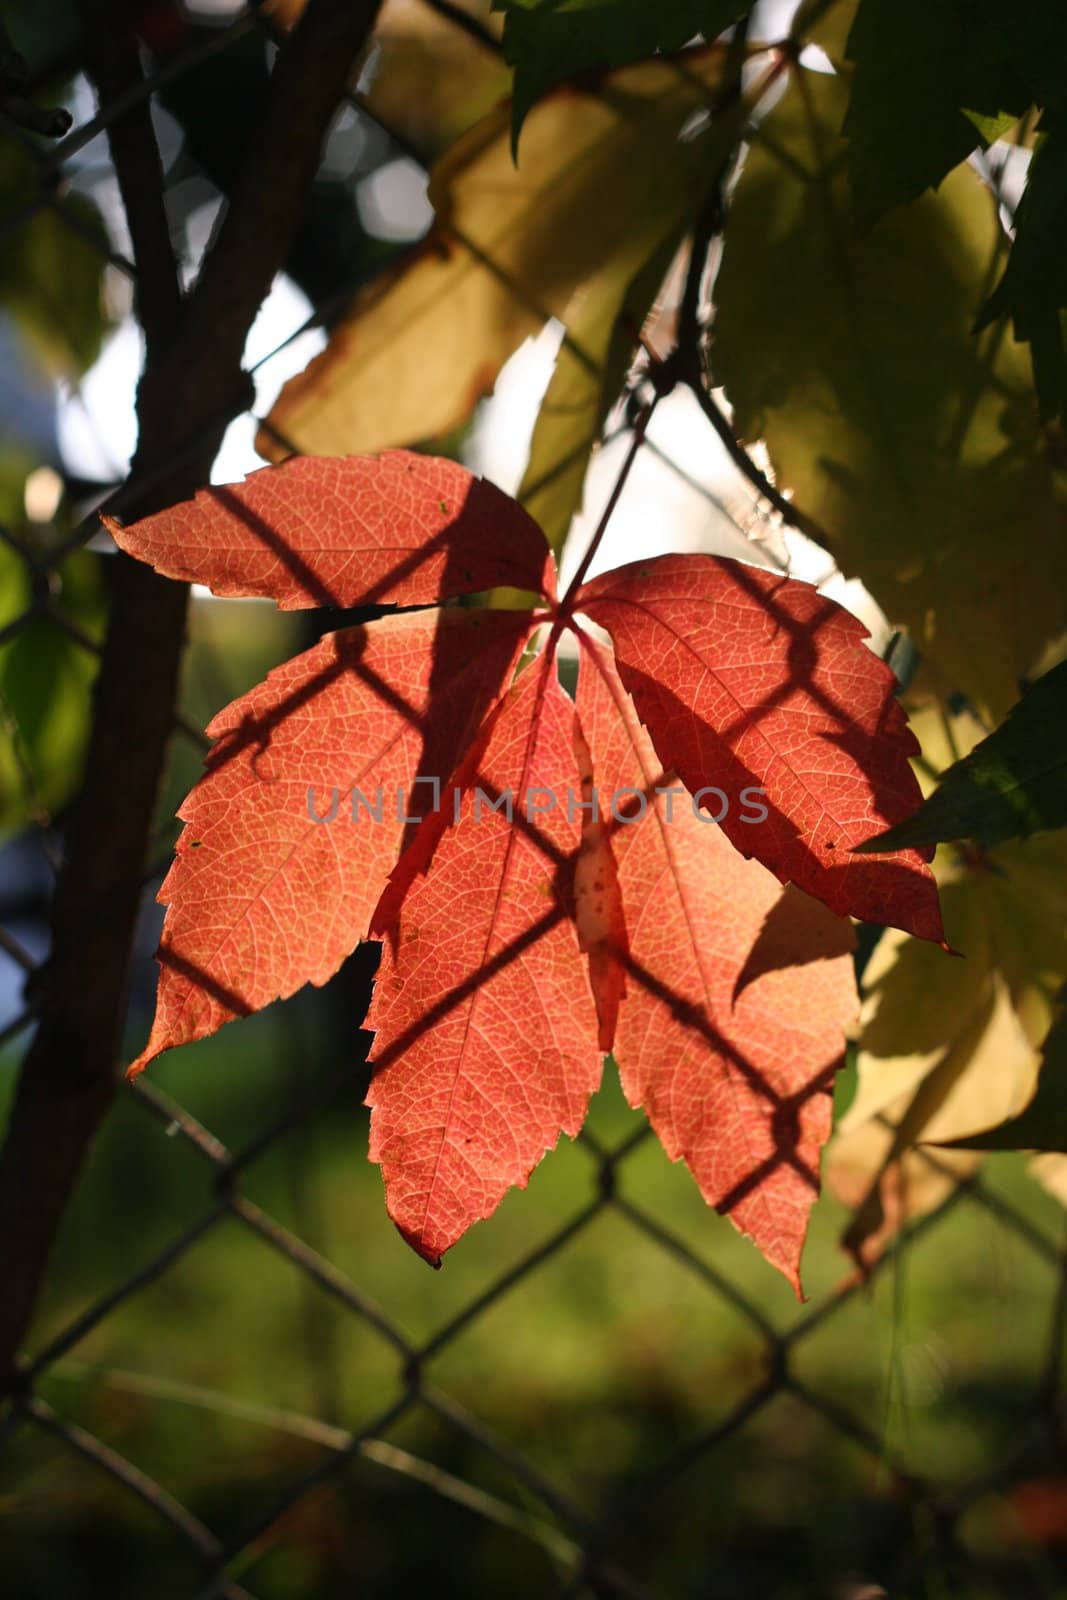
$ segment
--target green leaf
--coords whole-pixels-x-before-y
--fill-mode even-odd
[[[980,330],[999,317],[1011,316],[1016,339],[1031,345],[1034,376],[1043,417],[1067,416],[1067,331],[1064,314],[1067,303],[1067,256],[1062,245],[1067,233],[1067,117],[1050,126],[1047,116],[1042,125],[1046,135],[1040,139],[1032,160],[1027,185],[1015,217],[1016,238],[1004,274],[979,316],[977,326]]]
[[[849,1040],[846,1045],[846,1053],[844,1065],[835,1075],[833,1089],[833,1121],[835,1129],[847,1114],[856,1096],[858,1085],[858,1050],[855,1040]]]
[[[52,612],[36,616],[0,646],[0,834],[46,819],[72,798],[81,774],[90,721],[91,691],[98,663],[91,643],[103,640],[105,609],[98,569],[100,558],[80,550],[63,562],[51,579],[49,599]],[[0,543],[0,629],[8,626],[30,609],[34,598],[30,566],[10,543]],[[0,451],[0,520],[28,548],[40,529],[22,525],[22,500],[28,462],[18,454]],[[53,618],[60,614],[91,647],[81,644]]]
[[[19,330],[46,369],[53,375],[79,376],[98,356],[106,326],[102,288],[109,243],[99,212],[90,199],[78,194],[55,196],[46,203],[39,191],[35,169],[26,153],[9,140],[0,151],[0,216],[24,219],[8,228],[0,258],[0,304],[13,316]]]
[[[984,144],[988,146],[1005,137],[1019,122],[1018,114],[1010,111],[1002,111],[995,114],[989,114],[965,107],[962,113],[973,125],[978,132]]]
[[[495,9],[505,10],[504,50],[506,58],[515,68],[512,138],[516,148],[522,124],[535,102],[553,87],[581,73],[626,65],[661,51],[679,50],[697,35],[712,39],[751,10],[754,0],[495,0]]]
[[[1067,1013],[1055,1022],[1045,1042],[1042,1063],[1036,1091],[1029,1104],[1015,1117],[991,1129],[951,1144],[953,1148],[993,1151],[1006,1150],[1030,1150],[1050,1152],[1067,1152]]]
[[[847,43],[847,55],[855,64],[852,94],[844,124],[855,214],[865,224],[936,185],[975,149],[982,132],[974,117],[994,119],[1007,110],[1015,119],[1030,106],[1033,96],[1005,51],[1005,6],[996,0],[874,0],[861,0]]]
[[[1003,725],[945,773],[938,788],[910,819],[855,848],[860,852],[881,851],[967,838],[986,846],[1067,825],[1067,665],[1065,661],[1036,682],[1009,714]]]
[[[1038,0],[1017,0],[1009,7],[996,0],[943,0],[933,7],[924,0],[861,0],[845,48],[855,66],[852,94],[844,124],[855,218],[865,225],[938,184],[981,142],[992,143],[1033,105],[1045,108],[1043,127],[1049,136],[1035,156],[1027,190],[1016,217],[1016,239],[1003,278],[978,319],[979,329],[1007,315],[1013,319],[1016,338],[1031,345],[1034,375],[1043,416],[1067,415],[1067,347],[1062,313],[1067,307],[1067,265],[1062,247],[1067,218],[1067,11]]]
[[[846,574],[860,576],[896,626],[906,627],[943,693],[960,689],[991,726],[1003,720],[1046,642],[1058,634],[1067,615],[1067,541],[1063,536],[1065,484],[1038,418],[1028,357],[1002,324],[974,337],[973,316],[995,280],[1007,248],[989,191],[966,165],[948,176],[939,190],[893,212],[863,236],[852,227],[841,127],[847,85],[842,78],[800,71],[760,129],[733,195],[716,295],[712,378],[725,386],[741,436],[765,441],[779,484],[825,532],[828,547]]]
[[[1049,4],[1047,0],[1015,0],[1015,4],[999,8],[1004,52],[1012,57],[1019,75],[1027,82],[1033,103],[1060,112],[1067,112],[1067,10],[1061,4]]]

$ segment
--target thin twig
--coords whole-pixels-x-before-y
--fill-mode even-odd
[[[680,375],[690,389],[736,467],[787,524],[796,528],[831,552],[834,548],[834,540],[815,520],[802,511],[778,489],[749,453],[709,390],[701,373],[683,368]]]
[[[721,232],[725,221],[725,189],[737,159],[742,130],[739,124],[737,133],[714,175],[704,204],[697,218],[692,237],[690,258],[678,318],[677,346],[686,350],[701,350],[705,334],[700,315],[701,291],[713,242]],[[749,20],[746,16],[737,26],[728,47],[724,82],[712,108],[713,119],[726,117],[740,105],[743,92],[743,69],[747,51]]]
[[[618,504],[633,466],[639,453],[659,397],[655,394],[652,399],[640,412],[634,426],[632,440],[626,457],[623,462],[598,525],[573,577],[561,606],[562,613],[566,614],[581,586],[600,545],[612,516]]]
[[[15,48],[2,18],[0,18],[0,113],[14,128],[27,130],[31,133],[51,138],[61,138],[69,131],[73,120],[69,111],[64,108],[51,109],[38,107],[29,97],[29,69],[26,60]]]
[[[75,129],[63,142],[42,155],[40,176],[60,171],[69,160],[101,133],[106,133],[114,121],[139,104],[147,103],[152,95],[190,70],[196,65],[228,50],[255,26],[255,19],[251,12],[238,17],[229,27],[209,31],[203,40],[149,73],[141,75],[101,109],[97,116]],[[115,19],[109,16],[108,29],[115,28]]]
[[[785,521],[831,551],[834,543],[824,529],[792,503],[775,485],[753,459],[713,396],[706,354],[706,328],[700,315],[700,297],[711,246],[727,225],[725,191],[734,167],[743,131],[739,125],[737,138],[720,165],[694,229],[690,260],[680,308],[676,349],[665,365],[669,374],[689,387],[737,469]],[[730,69],[717,108],[719,116],[737,112],[742,96],[742,68],[748,51],[747,22],[739,25],[730,44]],[[757,104],[789,62],[785,52],[776,59],[752,98]]]

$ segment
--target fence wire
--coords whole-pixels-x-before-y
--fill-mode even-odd
[[[661,1531],[694,1511],[684,1481],[714,1495],[718,1470],[743,1471],[726,1450],[784,1398],[868,1458],[885,1495],[904,1512],[893,1522],[895,1569],[913,1574],[902,1594],[1067,1594],[1055,1551],[1067,1538],[1067,1468],[1064,1464],[1061,1377],[1067,1296],[1067,1257],[1052,1229],[981,1174],[958,1180],[938,1208],[902,1229],[864,1279],[843,1269],[837,1285],[787,1318],[764,1311],[750,1284],[716,1261],[723,1224],[708,1214],[706,1247],[698,1248],[630,1175],[650,1133],[645,1127],[611,1144],[591,1130],[580,1135],[584,1196],[569,1216],[500,1266],[491,1280],[425,1338],[314,1245],[252,1198],[258,1168],[313,1123],[329,1123],[340,1099],[361,1101],[366,1069],[348,1063],[326,1083],[313,1084],[244,1145],[231,1147],[154,1082],[141,1078],[122,1089],[148,1151],[182,1145],[200,1161],[207,1180],[204,1206],[118,1282],[101,1283],[94,1302],[24,1359],[0,1425],[5,1444],[33,1432],[103,1476],[158,1523],[163,1550],[184,1548],[198,1569],[188,1593],[197,1600],[294,1592],[256,1583],[267,1556],[278,1553],[305,1503],[358,1468],[367,1494],[375,1493],[370,1468],[401,1477],[413,1492],[449,1507],[457,1542],[473,1516],[544,1556],[529,1592],[636,1597],[665,1592],[627,1532],[637,1522]],[[226,1226],[241,1229],[376,1339],[392,1372],[359,1425],[348,1428],[335,1416],[253,1413],[298,1436],[315,1453],[231,1526],[211,1526],[162,1482],[41,1392],[99,1328],[211,1242]],[[709,1329],[727,1315],[743,1325],[747,1352],[711,1425],[689,1427],[640,1472],[606,1473],[596,1496],[566,1488],[488,1416],[478,1415],[434,1374],[506,1297],[536,1296],[539,1276],[608,1215],[684,1271],[699,1288]],[[961,1212],[978,1231],[996,1224],[1048,1270],[1043,1359],[1030,1370],[1011,1422],[1012,1448],[990,1450],[980,1469],[950,1482],[892,1443],[876,1406],[847,1404],[805,1377],[805,1354],[845,1312],[921,1248],[930,1250]],[[212,32],[147,74],[142,86],[88,117],[51,145],[10,114],[0,118],[1,135],[30,153],[37,175],[37,196],[0,221],[0,246],[47,209],[79,240],[91,239],[111,267],[133,282],[137,272],[122,247],[101,242],[69,202],[70,184],[89,145],[134,105],[268,24],[250,13]],[[975,1506],[1035,1480],[1056,1485],[1060,1497],[1045,1555],[1027,1564],[1025,1582],[976,1569],[972,1539],[961,1540],[960,1526]],[[79,649],[97,656],[102,647],[65,608],[59,568],[100,532],[97,503],[76,528],[42,551],[1,527],[0,538],[23,563],[31,601],[0,629],[0,647],[43,619]],[[702,1568],[679,1575],[675,1593],[716,1595],[771,1593],[770,1580],[714,1548],[703,1551]],[[418,1413],[488,1466],[481,1482],[390,1441]],[[0,956],[23,977],[26,1006],[0,1030],[4,1047],[34,1026],[37,962],[14,931],[0,927]],[[492,49],[493,37],[463,8],[439,0],[432,8]],[[116,514],[148,485],[144,476],[112,488],[105,503]],[[141,1385],[147,1399],[189,1401],[189,1389],[161,1379]],[[834,1591],[842,1600],[886,1593],[861,1573]],[[279,345],[332,318],[351,290],[347,287]],[[199,749],[209,743],[199,725],[179,711],[174,733]],[[923,1583],[934,1551],[953,1575],[946,1587]],[[775,1594],[815,1593],[798,1580],[772,1588]],[[145,877],[146,895],[158,883],[164,852]],[[659,444],[647,448],[694,485]],[[350,104],[360,118],[370,115],[355,93]],[[246,1289],[236,1281],[227,1290],[236,1300]],[[835,1514],[851,1515],[846,1495]]]

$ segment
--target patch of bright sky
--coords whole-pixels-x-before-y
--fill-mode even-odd
[[[435,215],[428,198],[428,176],[425,170],[411,158],[405,156],[386,163],[364,178],[357,188],[357,200],[361,221],[367,230],[379,238],[394,241],[402,241],[420,237],[430,226]]]
[[[57,421],[60,449],[68,469],[87,478],[111,480],[124,476],[136,442],[135,391],[143,357],[143,342],[136,324],[128,317],[110,337],[98,361],[75,390],[61,385]],[[245,367],[254,370],[257,415],[265,415],[285,380],[303,370],[326,343],[321,329],[303,329],[312,309],[304,295],[285,275],[278,275],[251,330],[245,349]],[[228,427],[210,476],[213,483],[233,482],[264,464],[252,446],[257,425],[252,415],[244,414]]]
[[[882,649],[891,633],[883,613],[858,580],[847,580],[822,548],[762,510],[755,493],[741,477],[689,391],[680,388],[660,402],[648,432],[648,446],[640,452],[590,570],[592,575],[636,559],[664,553],[703,551],[777,569],[812,583],[859,616],[871,631],[873,648]],[[527,340],[504,367],[492,397],[483,404],[466,453],[467,464],[511,494],[518,490],[526,465],[530,439],[542,399],[551,377],[563,330],[551,322],[536,339]],[[586,479],[583,509],[574,520],[564,553],[561,576],[564,587],[593,535],[628,448],[627,434],[604,445],[594,456]]]

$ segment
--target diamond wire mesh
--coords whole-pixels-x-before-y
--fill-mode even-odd
[[[455,1538],[462,1541],[470,1516],[542,1551],[545,1563],[529,1592],[634,1596],[664,1592],[644,1576],[643,1545],[627,1539],[632,1521],[657,1529],[692,1513],[678,1486],[706,1472],[773,1407],[787,1399],[871,1460],[889,1497],[907,1508],[895,1534],[916,1546],[911,1569],[918,1595],[934,1549],[954,1562],[959,1585],[935,1592],[1016,1593],[1019,1579],[974,1578],[974,1553],[962,1547],[958,1529],[970,1510],[1050,1460],[1061,1460],[1061,1369],[1067,1297],[1067,1259],[1052,1230],[981,1175],[956,1182],[941,1206],[904,1229],[874,1266],[872,1278],[897,1278],[902,1260],[939,1237],[952,1218],[967,1212],[973,1226],[998,1226],[1047,1269],[1045,1354],[1027,1373],[1010,1449],[949,1484],[890,1442],[885,1424],[804,1377],[804,1354],[849,1308],[869,1300],[872,1285],[847,1276],[786,1318],[763,1311],[750,1279],[719,1263],[714,1218],[708,1217],[706,1242],[696,1243],[630,1179],[636,1157],[648,1147],[648,1128],[611,1138],[586,1130],[577,1143],[585,1164],[580,1201],[539,1238],[496,1262],[483,1285],[425,1335],[418,1335],[349,1273],[248,1193],[258,1165],[354,1091],[351,1065],[291,1104],[247,1143],[232,1149],[158,1085],[140,1078],[123,1091],[151,1146],[177,1141],[199,1160],[208,1178],[206,1202],[133,1270],[99,1287],[92,1300],[25,1359],[0,1424],[3,1441],[34,1431],[103,1476],[156,1520],[165,1538],[192,1553],[197,1571],[186,1592],[200,1599],[254,1595],[261,1565],[281,1547],[302,1506],[357,1465],[377,1465],[451,1508]],[[239,1227],[378,1341],[392,1364],[391,1383],[356,1427],[307,1416],[287,1419],[321,1449],[228,1526],[213,1528],[137,1462],[45,1397],[41,1388],[105,1323],[152,1289],[228,1225]],[[433,1377],[435,1368],[505,1301],[534,1292],[539,1276],[609,1215],[699,1285],[708,1323],[727,1315],[744,1325],[748,1367],[732,1375],[713,1421],[682,1428],[652,1466],[603,1477],[598,1495],[578,1494]],[[66,203],[63,183],[70,162],[140,95],[151,95],[261,24],[245,15],[147,75],[142,89],[104,106],[50,150],[5,119],[2,132],[30,150],[38,175],[38,198],[0,221],[0,241],[48,207],[77,235],[101,244]],[[64,559],[91,540],[99,526],[95,510],[71,533],[42,553],[0,527],[0,538],[25,564],[31,602],[0,630],[0,647],[42,618],[82,650],[99,655],[101,647],[65,610],[56,575]],[[420,1410],[491,1466],[491,1488],[388,1441],[386,1436]],[[714,1546],[702,1553],[703,1570],[678,1574],[677,1593],[751,1594],[760,1565],[740,1575],[728,1554]],[[0,1046],[9,1045],[34,1024],[36,962],[14,933],[0,927],[0,956],[25,976],[26,1005],[0,1032]],[[1026,1570],[1025,1593],[1061,1594],[1059,1570],[1036,1559]],[[200,749],[208,742],[194,719],[179,711],[174,731]],[[833,1592],[844,1598],[886,1593],[847,1576]],[[136,271],[122,251],[107,245],[107,263],[132,280]],[[120,514],[132,493],[129,482],[110,495],[109,508]],[[441,3],[433,8],[469,29],[462,9]],[[774,1594],[810,1592],[779,1577]],[[337,307],[318,305],[307,326]],[[159,880],[160,867],[153,866],[145,889]],[[647,446],[673,468],[660,445]]]

